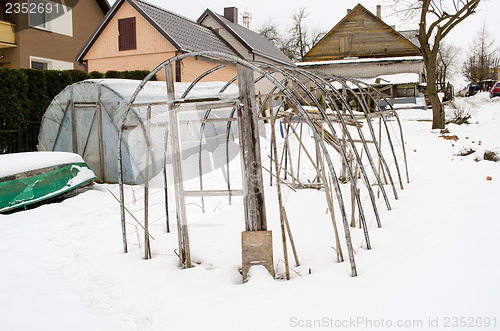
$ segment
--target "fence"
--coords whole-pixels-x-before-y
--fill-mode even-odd
[[[17,127],[15,128],[7,126],[4,121],[0,118],[0,154],[14,153],[19,152],[28,152],[37,150],[38,136],[41,121],[29,121],[17,120]]]

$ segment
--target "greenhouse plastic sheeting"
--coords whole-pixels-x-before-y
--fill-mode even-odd
[[[42,120],[39,137],[39,150],[73,152],[80,154],[97,176],[97,182],[118,183],[118,142],[120,125],[124,125],[125,129],[122,142],[124,184],[143,184],[147,160],[150,178],[159,174],[163,170],[166,136],[169,117],[166,104],[154,104],[166,101],[166,82],[148,82],[138,95],[131,110],[125,120],[127,104],[141,81],[114,79],[101,79],[99,80],[86,80],[69,86],[56,96],[47,109]],[[227,122],[210,122],[206,124],[202,136],[200,119],[204,118],[206,111],[179,112],[180,131],[185,179],[198,177],[200,145],[202,153],[202,167],[204,174],[224,165],[226,161],[226,138]],[[218,96],[223,99],[237,99],[238,87],[233,84],[222,93],[217,93],[226,84],[222,82],[204,82],[196,85],[186,98],[198,98]],[[151,151],[147,158],[146,129],[148,107],[151,107],[150,133]],[[232,108],[211,111],[209,118],[228,118]],[[180,98],[190,83],[175,83],[176,100]],[[231,160],[238,154],[238,145],[230,142],[229,150]],[[231,141],[236,131],[238,126],[232,125]],[[104,162],[101,168],[100,151],[101,147]],[[167,152],[167,164],[171,162],[170,154]],[[102,135],[102,148],[98,141]]]

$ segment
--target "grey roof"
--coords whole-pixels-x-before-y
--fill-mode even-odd
[[[103,20],[97,29],[76,57],[77,61],[81,61],[105,28],[114,15],[125,1],[128,3],[140,13],[143,17],[179,51],[193,51],[191,52],[204,51],[221,52],[235,56],[236,54],[229,45],[222,40],[211,30],[198,24],[194,21],[141,0],[118,0]]]
[[[129,2],[135,2],[149,17],[164,33],[180,50],[189,51],[208,51],[221,52],[235,55],[233,51],[214,33],[209,29],[198,24],[196,22],[184,17],[148,3],[141,0],[126,0]]]
[[[233,23],[224,17],[208,9],[198,18],[198,23],[202,22],[206,15],[210,15],[213,17],[233,35],[238,40],[249,50],[254,53],[279,62],[291,65],[295,64],[275,46],[263,36],[243,26]]]
[[[398,33],[399,33],[411,42],[416,46],[420,48],[420,43],[417,34],[418,34],[418,30],[407,30],[405,31],[398,31]]]

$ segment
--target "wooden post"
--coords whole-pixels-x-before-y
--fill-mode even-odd
[[[345,182],[347,177],[347,167],[348,165],[343,162],[342,162],[340,182]],[[344,128],[342,128],[342,136],[340,149],[341,148],[345,153],[347,144],[346,139],[346,134]],[[342,91],[342,96],[346,101],[347,103],[347,93],[345,85]],[[347,111],[345,103],[342,103],[342,114],[343,118],[345,116]]]
[[[354,191],[357,187],[358,175],[360,165],[357,162],[355,167],[354,174],[354,178],[350,179],[354,182],[354,188],[352,184],[351,187],[351,227],[355,227],[355,209],[356,211],[355,196],[356,192]],[[363,150],[361,153],[360,159],[362,159],[363,154]],[[357,189],[358,195],[359,197],[359,189]]]
[[[274,122],[271,122],[271,132],[273,144],[273,148],[272,152],[275,160],[276,184],[277,188],[278,200],[280,211],[280,221],[282,236],[282,242],[284,258],[285,268],[285,275],[287,280],[291,279],[290,278],[289,265],[287,247],[285,228],[284,219],[285,221],[285,212],[284,207],[282,201],[281,189],[280,180],[280,167],[278,166],[277,159],[278,158],[277,149],[276,144],[277,146],[275,131],[275,127]]]
[[[174,178],[174,185],[176,201],[177,226],[178,230],[179,251],[180,267],[184,268],[188,268],[192,267],[190,252],[189,239],[185,206],[185,200],[183,175],[181,163],[182,158],[180,145],[179,126],[177,112],[173,107],[173,101],[175,100],[174,79],[172,68],[172,63],[165,67],[167,94],[167,110],[169,113],[169,122],[171,154],[172,155]]]
[[[301,150],[302,146],[303,145],[299,144],[298,156],[297,167],[297,178],[296,178],[299,183],[300,181],[300,170],[301,154]],[[301,120],[300,125],[300,129],[299,140],[303,139],[302,138],[303,128],[303,124]]]
[[[255,98],[255,89],[253,79],[252,70],[238,65],[238,80],[241,106],[237,110],[238,116],[240,153],[243,167],[243,188],[244,196],[246,231],[266,231],[267,227],[262,173],[260,144],[258,128],[258,110]]]
[[[77,132],[77,128],[76,115],[74,103],[73,98],[73,87],[70,87],[70,109],[71,115],[72,135],[72,152],[78,154],[78,149]]]
[[[247,275],[251,266],[262,265],[266,268],[274,278],[274,272],[272,242],[272,232],[267,230],[267,225],[262,171],[261,154],[258,127],[258,109],[255,97],[255,89],[252,70],[239,65],[237,67],[240,104],[237,108],[239,140],[241,163],[243,168],[242,175],[245,217],[245,230],[242,234],[242,269],[243,281],[247,281]]]
[[[100,100],[100,91],[101,87],[99,84],[99,100],[96,107],[97,115],[98,127],[99,153],[99,157],[101,174],[101,179],[104,184],[106,181],[105,167],[104,156],[103,137],[102,122],[102,106]]]
[[[325,166],[323,161],[323,157],[320,155],[319,159],[318,170],[318,176],[321,177],[324,184],[326,199],[332,222],[335,237],[337,258],[338,262],[343,262],[344,260],[341,246],[340,239],[336,223],[334,209],[333,201],[330,187],[327,180]],[[319,154],[321,150],[318,143],[315,139],[316,149]]]
[[[150,242],[149,237],[149,220],[148,216],[149,212],[149,168],[151,148],[150,137],[151,115],[151,105],[149,105],[147,109],[146,141],[145,169],[144,190],[144,224],[145,250],[144,259],[147,260],[151,258]]]

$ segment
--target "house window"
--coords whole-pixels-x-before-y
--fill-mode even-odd
[[[63,4],[48,0],[29,0],[29,25],[30,27],[44,30],[72,37],[73,33],[72,8]]]
[[[29,16],[29,25],[32,27],[43,28],[43,29],[47,28],[47,12],[45,11],[45,4],[44,2],[36,1],[30,1],[30,6],[36,6],[33,8],[43,8],[44,10],[36,10],[30,11]]]
[[[32,69],[53,70],[70,70],[74,69],[74,65],[73,62],[63,61],[54,59],[44,58],[40,57],[30,56],[30,66]]]
[[[129,17],[131,18],[118,19],[119,45],[119,51],[133,50],[136,49],[136,21],[135,17]]]
[[[31,61],[31,69],[35,69],[46,70],[48,69],[48,64],[47,62],[35,61]]]

